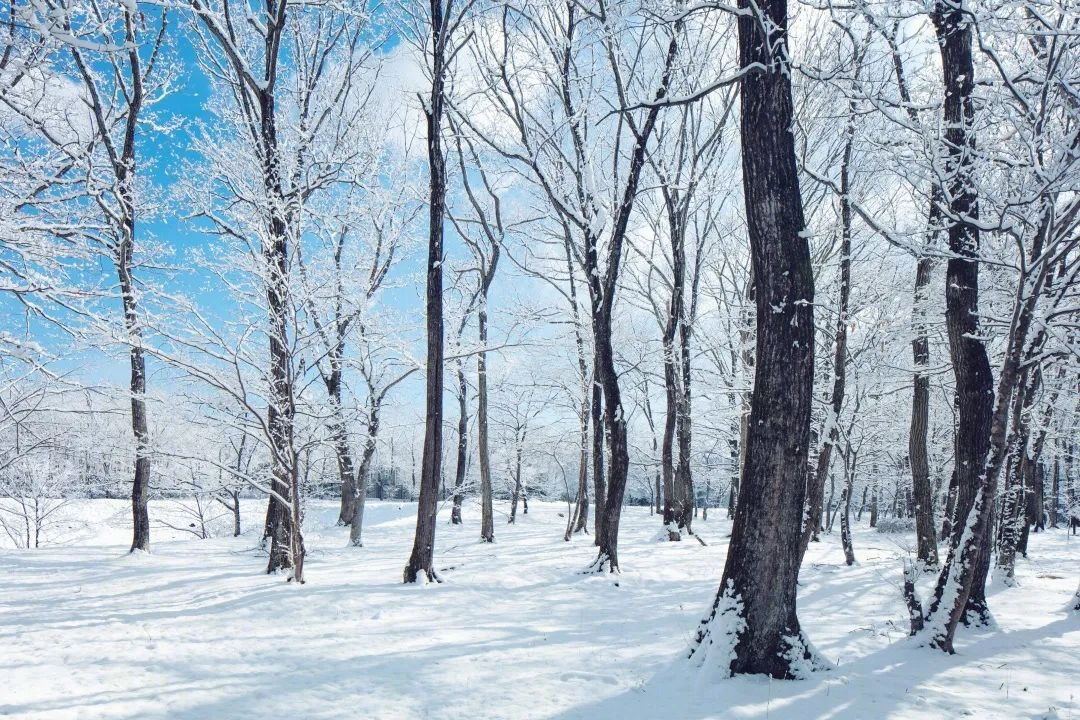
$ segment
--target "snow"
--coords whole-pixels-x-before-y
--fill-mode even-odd
[[[150,554],[129,555],[128,502],[97,500],[68,504],[62,545],[32,551],[0,550],[0,716],[39,719],[420,718],[682,720],[765,718],[1080,718],[1080,614],[1069,611],[1079,571],[1080,538],[1059,529],[1030,536],[1030,560],[1017,559],[1018,588],[989,590],[997,630],[958,631],[955,656],[924,648],[906,638],[907,614],[900,591],[904,561],[915,541],[911,534],[885,535],[857,524],[853,540],[860,565],[846,567],[837,534],[811,544],[801,576],[799,618],[806,638],[833,669],[796,682],[754,677],[719,679],[719,648],[705,663],[687,657],[690,642],[714,600],[731,524],[719,512],[694,527],[707,544],[653,542],[661,520],[643,508],[624,509],[618,586],[611,576],[576,574],[597,554],[589,536],[562,542],[566,505],[533,501],[514,526],[496,522],[496,544],[478,543],[478,508],[466,505],[464,526],[440,522],[436,538],[436,566],[444,583],[408,587],[399,581],[411,544],[415,505],[368,501],[364,548],[348,547],[347,529],[335,527],[336,503],[310,503],[306,516],[307,584],[298,586],[262,572],[266,559],[255,549],[257,533],[203,540],[154,524]],[[152,502],[151,518],[182,517],[173,502]],[[264,503],[246,501],[245,529],[257,528]]]

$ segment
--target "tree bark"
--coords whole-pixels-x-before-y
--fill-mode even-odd
[[[604,462],[605,442],[604,443],[605,431],[601,390],[598,378],[597,366],[598,362],[594,356],[592,385],[591,417],[593,430],[592,441],[592,457],[594,488],[594,545],[599,546],[601,541],[600,537],[604,520],[604,508],[606,500],[606,482]]]
[[[744,200],[757,295],[757,337],[754,381],[741,486],[724,572],[711,615],[700,625],[692,654],[719,643],[719,658],[730,661],[730,673],[759,673],[789,679],[813,657],[797,619],[795,599],[800,557],[800,539],[806,487],[814,365],[813,275],[805,228],[792,130],[792,100],[787,47],[787,0],[740,0],[738,25],[741,67],[750,69],[740,84]],[[713,621],[731,612],[743,625],[733,641]]]
[[[508,524],[514,524],[516,520],[516,514],[518,505],[522,492],[521,464],[522,450],[521,444],[524,438],[519,435],[516,451],[515,468],[515,484],[511,502],[511,508],[508,520]]]
[[[940,51],[945,92],[944,111],[946,166],[948,177],[948,233],[951,255],[946,268],[946,319],[950,352],[956,380],[959,415],[956,433],[957,492],[949,551],[937,584],[927,624],[932,646],[951,653],[954,634],[968,603],[984,543],[988,552],[992,494],[985,463],[989,448],[995,389],[986,351],[978,332],[978,257],[979,239],[977,198],[971,179],[975,139],[972,127],[974,116],[974,72],[971,48],[972,28],[961,4],[936,0],[932,15]]]
[[[468,441],[467,386],[463,362],[459,361],[457,365],[459,416],[458,425],[458,439],[453,503],[451,519],[452,524],[458,525],[462,523],[462,514],[463,490],[466,468],[467,445]]]
[[[927,456],[927,439],[929,408],[929,378],[927,371],[929,360],[929,344],[926,314],[927,293],[933,265],[931,257],[918,257],[914,295],[913,312],[914,335],[912,342],[914,365],[912,411],[909,435],[909,454],[913,484],[918,551],[917,556],[922,569],[936,568],[939,562],[935,534],[933,507],[933,494],[929,477],[929,466]],[[931,200],[931,223],[936,223],[936,203]]]
[[[630,163],[607,250],[607,262],[601,279],[598,258],[598,238],[590,234],[587,240],[585,269],[589,285],[593,311],[594,351],[596,356],[596,378],[603,392],[604,418],[611,460],[601,523],[595,528],[600,552],[591,567],[596,572],[619,572],[617,549],[618,535],[629,463],[626,417],[623,409],[611,338],[614,300],[618,284],[623,244],[636,197],[647,145],[652,134],[661,108],[660,103],[667,95],[678,47],[677,38],[682,24],[676,23],[667,47],[662,76],[654,98],[655,102],[649,109],[642,125],[634,130],[635,140],[630,157]]]
[[[488,396],[486,352],[482,350],[477,356],[478,374],[478,409],[477,413],[478,439],[478,449],[480,465],[482,514],[481,537],[482,542],[494,542],[493,497],[492,479],[491,475],[488,430]],[[479,341],[482,349],[488,343],[487,320],[487,285],[481,290],[481,297],[478,315]]]
[[[431,92],[425,107],[429,169],[429,223],[426,304],[427,347],[426,368],[426,415],[416,529],[412,551],[402,577],[405,583],[416,582],[421,572],[430,580],[438,580],[433,564],[433,553],[438,496],[441,480],[444,348],[443,307],[443,232],[446,185],[446,171],[441,139],[444,108],[445,54],[450,32],[442,0],[430,0],[432,76]]]
[[[356,480],[354,484],[354,510],[350,524],[350,545],[357,547],[362,547],[362,525],[372,461],[376,450],[380,419],[381,397],[371,397],[369,403],[367,425],[367,435]]]
[[[807,500],[807,514],[804,520],[799,552],[800,564],[810,541],[816,540],[820,529],[825,477],[829,472],[832,450],[839,438],[838,425],[844,398],[846,379],[847,334],[851,277],[851,253],[852,215],[850,199],[850,185],[851,163],[854,142],[856,106],[853,98],[848,105],[848,119],[845,134],[845,142],[840,171],[840,199],[841,233],[839,303],[835,337],[833,365],[833,385],[815,471],[808,477]]]

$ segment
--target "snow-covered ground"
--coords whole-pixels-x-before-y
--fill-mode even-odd
[[[477,508],[467,506],[465,526],[438,526],[436,560],[444,584],[406,587],[399,582],[411,544],[415,504],[369,502],[362,549],[346,547],[346,530],[334,526],[335,506],[316,502],[307,511],[307,584],[300,587],[264,573],[255,534],[199,540],[155,524],[151,555],[129,555],[128,504],[117,500],[70,504],[64,512],[84,520],[62,528],[65,545],[30,551],[0,550],[0,716],[27,718],[291,718],[403,718],[683,720],[738,718],[1080,718],[1080,615],[1064,611],[1080,572],[1080,539],[1058,530],[1031,536],[1031,560],[1019,560],[1017,589],[994,589],[990,599],[997,630],[960,633],[955,657],[912,646],[905,638],[906,616],[899,590],[902,562],[914,538],[856,529],[857,566],[845,567],[837,535],[812,546],[803,570],[798,613],[810,640],[836,667],[806,680],[782,682],[759,678],[721,679],[682,660],[693,630],[714,597],[731,525],[719,514],[696,527],[708,544],[654,542],[660,522],[641,507],[624,511],[618,578],[578,575],[595,554],[589,537],[562,542],[565,505],[534,503],[515,527],[496,523],[497,544],[480,544]],[[264,507],[249,500],[243,516],[247,530],[258,526]],[[152,502],[151,517],[175,516],[176,507]]]

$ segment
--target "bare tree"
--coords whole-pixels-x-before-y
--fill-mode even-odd
[[[804,221],[792,130],[792,107],[787,38],[787,5],[785,0],[742,0],[739,18],[740,62],[745,73],[740,84],[744,200],[754,271],[757,312],[757,341],[754,382],[739,498],[723,576],[710,614],[699,626],[690,657],[715,654],[731,673],[761,673],[780,678],[793,677],[814,658],[796,616],[795,596],[799,567],[799,547],[808,454],[814,359],[813,277]]]

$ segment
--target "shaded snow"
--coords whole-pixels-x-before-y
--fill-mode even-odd
[[[466,505],[464,526],[438,525],[436,562],[443,584],[404,586],[399,581],[411,544],[416,505],[368,501],[364,548],[347,547],[347,528],[335,528],[336,503],[314,503],[306,511],[307,585],[297,586],[261,572],[266,560],[255,548],[257,533],[200,541],[154,524],[151,554],[130,555],[126,501],[93,501],[70,506],[71,516],[89,518],[63,530],[68,546],[29,551],[0,550],[0,716],[41,719],[417,718],[679,720],[714,718],[1006,718],[1080,718],[1080,614],[1068,610],[1080,570],[1080,540],[1061,530],[1031,535],[1031,560],[1017,559],[1018,588],[992,590],[989,601],[999,629],[957,632],[957,656],[918,647],[906,638],[907,614],[900,592],[904,559],[915,538],[855,528],[854,543],[861,565],[845,567],[838,534],[810,545],[799,595],[799,617],[808,641],[835,668],[802,681],[711,677],[686,657],[690,640],[714,600],[731,524],[718,516],[694,524],[706,543],[653,543],[661,521],[643,508],[624,509],[618,587],[610,576],[576,574],[597,554],[589,535],[562,542],[566,506],[533,502],[514,526],[496,523],[496,544],[478,543],[479,509]],[[245,529],[258,528],[265,506],[248,500],[244,513]],[[165,503],[151,503],[152,519],[176,512]]]

